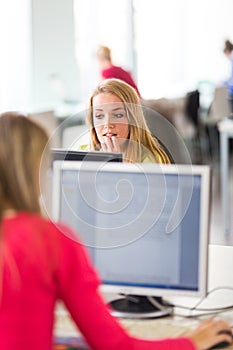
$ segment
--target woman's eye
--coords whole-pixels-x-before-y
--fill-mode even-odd
[[[119,113],[117,114],[112,115],[114,116],[114,118],[120,119],[118,118],[123,118],[124,116],[124,114]]]
[[[94,118],[98,119],[102,119],[103,117],[103,115],[101,114],[99,114],[94,116],[96,117]]]

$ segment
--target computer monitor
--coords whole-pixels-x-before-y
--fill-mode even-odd
[[[125,317],[151,317],[164,316],[173,310],[163,302],[162,297],[179,295],[183,296],[198,297],[204,296],[207,290],[209,222],[210,171],[209,166],[187,165],[171,165],[114,163],[107,163],[103,166],[95,162],[85,162],[81,164],[72,162],[56,162],[55,167],[53,185],[54,190],[53,205],[53,216],[55,221],[60,220],[68,224],[77,232],[88,249],[95,267],[99,273],[102,281],[101,287],[104,292],[125,295],[123,299],[112,304],[115,311],[114,315]],[[155,311],[155,306],[159,300],[159,312]]]
[[[121,153],[108,152],[88,151],[80,151],[58,148],[53,148],[51,151],[53,161],[58,161],[58,160],[62,161],[66,160],[67,161],[93,161],[112,162],[122,162],[123,160],[123,154]]]

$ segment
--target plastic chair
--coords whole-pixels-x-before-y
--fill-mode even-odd
[[[84,124],[81,125],[73,126],[65,128],[62,135],[62,147],[66,149],[74,149],[78,150],[79,146],[86,144],[89,144],[89,133],[88,126]]]
[[[55,115],[53,110],[48,110],[50,111],[44,111],[36,113],[32,113],[28,115],[29,119],[33,120],[45,129],[50,137],[51,147],[55,148],[60,147],[61,143],[61,137],[58,129],[58,121]]]

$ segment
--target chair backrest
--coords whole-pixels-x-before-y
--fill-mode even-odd
[[[83,124],[84,125],[80,125],[68,127],[64,129],[62,137],[62,148],[69,149],[75,149],[77,150],[81,145],[85,144],[89,144],[89,133],[88,126]]]
[[[32,113],[28,115],[29,118],[37,123],[44,128],[47,132],[50,138],[51,142],[51,147],[55,148],[60,147],[61,143],[60,133],[59,132],[57,128],[58,128],[58,121],[55,115],[53,110],[48,110],[50,111],[45,111],[36,113]]]
[[[226,117],[228,117],[231,113],[228,90],[227,86],[220,86],[222,87],[217,87],[214,92],[213,102],[212,103],[210,107],[208,118],[208,121],[211,122],[215,123]]]
[[[165,118],[159,113],[153,110],[143,106],[143,111],[146,122],[151,133],[155,137],[156,137],[159,142],[165,150],[169,156],[172,163],[181,164],[191,164],[191,158],[188,150],[182,138],[179,134],[175,127]]]
[[[193,124],[197,127],[199,123],[199,116],[200,98],[200,94],[198,90],[195,90],[190,92],[186,94],[185,112],[186,116],[193,122]]]

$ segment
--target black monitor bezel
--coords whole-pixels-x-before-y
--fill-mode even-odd
[[[73,150],[67,149],[52,148],[51,151],[52,157],[52,161],[92,161],[113,162],[123,162],[123,154],[121,153],[110,152],[90,151]]]

